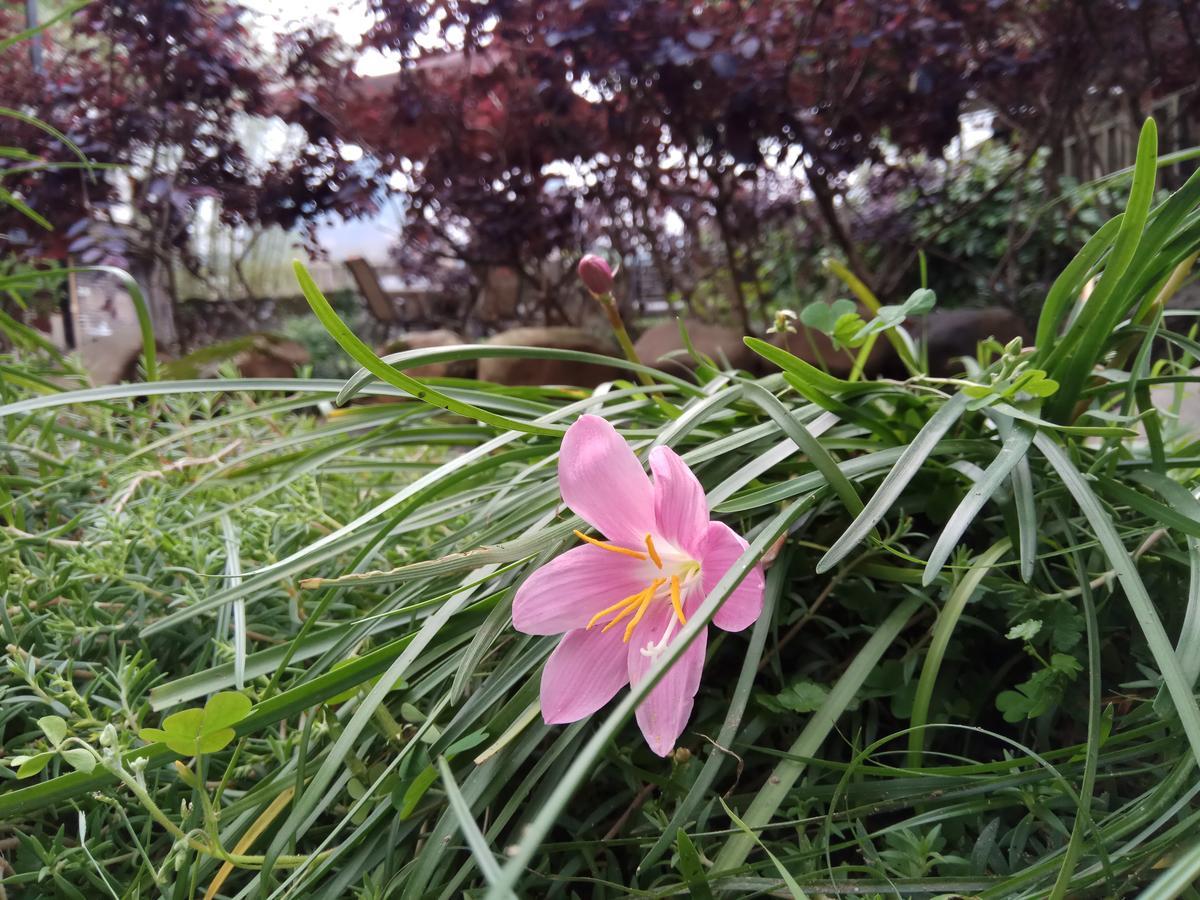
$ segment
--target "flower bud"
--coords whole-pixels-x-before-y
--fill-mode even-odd
[[[613,271],[608,262],[601,257],[594,254],[588,254],[581,258],[578,264],[577,271],[581,280],[590,293],[597,296],[607,294],[611,291],[614,280]]]

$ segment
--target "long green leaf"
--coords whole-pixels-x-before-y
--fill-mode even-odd
[[[910,597],[898,605],[875,631],[837,681],[819,710],[815,713],[788,751],[789,756],[804,759],[814,757],[836,724],[837,720],[853,700],[869,675],[921,604],[921,598]],[[742,818],[751,832],[765,827],[785,800],[807,765],[799,759],[785,759],[776,766]],[[719,871],[728,871],[741,866],[754,846],[754,841],[744,833],[735,833],[728,838],[715,859],[714,868]]]
[[[939,671],[951,638],[968,601],[997,560],[1011,548],[1010,542],[1005,538],[995,544],[978,557],[961,581],[956,585],[939,613],[914,695],[908,738],[907,768],[914,769],[920,768],[930,704]]]
[[[745,658],[716,742],[719,747],[729,747],[733,745],[748,703],[767,638],[774,624],[774,613],[787,582],[792,553],[786,546],[767,574],[763,612],[754,626]],[[721,767],[729,759],[725,753],[714,752],[709,755],[700,774],[674,812],[670,821],[638,866],[639,870],[647,870],[670,845],[672,833],[681,834],[683,826],[709,790]]]
[[[1070,302],[1077,297],[1086,276],[1111,246],[1122,226],[1124,214],[1122,213],[1109,220],[1095,233],[1055,280],[1043,304],[1036,331],[1036,345],[1042,358],[1049,355],[1063,321],[1067,314]]]
[[[1157,129],[1153,119],[1147,119],[1140,135],[1133,181],[1124,216],[1102,275],[1087,303],[1064,337],[1054,345],[1045,361],[1045,368],[1061,387],[1047,403],[1048,418],[1061,422],[1067,420],[1099,355],[1100,349],[1111,336],[1112,327],[1122,311],[1109,309],[1111,298],[1118,295],[1118,285],[1134,259],[1143,235],[1153,198],[1156,175]]]
[[[1032,442],[1034,431],[1024,425],[1015,427],[1003,443],[1000,451],[979,480],[974,483],[949,519],[928,559],[923,575],[923,584],[927,586],[933,582],[961,538],[984,504],[994,493],[1020,462],[1026,459],[1026,454]]]
[[[863,511],[863,504],[855,488],[842,472],[835,460],[800,421],[772,394],[756,384],[743,385],[746,398],[762,408],[781,429],[809,459],[841,500],[850,515],[857,515]]]
[[[1200,709],[1146,589],[1128,552],[1122,544],[1115,524],[1101,505],[1088,484],[1063,450],[1047,434],[1038,434],[1033,441],[1058,474],[1086,517],[1122,587],[1169,693],[1196,760],[1200,763]]]
[[[416,379],[410,377],[383,362],[342,320],[326,299],[301,262],[295,261],[294,270],[303,294],[316,315],[330,334],[347,353],[377,378],[419,400],[446,410],[502,429],[533,434],[561,436],[563,427],[549,427],[494,414],[477,406],[462,402]]]
[[[911,479],[917,474],[946,432],[957,420],[971,400],[965,393],[960,392],[944,403],[930,418],[903,452],[876,492],[867,503],[863,510],[817,563],[816,569],[818,573],[829,570],[866,537],[879,521],[891,508]]]

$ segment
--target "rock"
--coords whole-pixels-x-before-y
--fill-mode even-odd
[[[761,359],[746,346],[740,330],[726,326],[706,324],[694,319],[685,319],[684,323],[691,341],[697,351],[713,359],[720,366],[730,365],[734,368],[754,372],[759,371]],[[687,352],[676,321],[670,321],[648,328],[635,343],[635,350],[643,363],[677,376],[691,374],[698,366],[697,360]]]
[[[243,377],[254,378],[294,378],[296,368],[309,362],[310,357],[306,349],[296,341],[268,335],[256,336],[254,346],[239,353],[234,358],[234,362]]]
[[[478,376],[480,380],[506,385],[569,385],[592,388],[604,382],[629,376],[629,371],[610,366],[561,360],[508,357],[504,358],[481,358],[478,362]],[[488,340],[488,344],[504,346],[524,346],[581,351],[612,356],[616,355],[616,345],[580,329],[568,327],[522,327],[499,333]]]
[[[429,349],[458,345],[466,343],[463,337],[456,332],[448,329],[437,329],[431,331],[409,332],[394,340],[382,348],[381,355],[385,355],[408,350]],[[472,378],[476,376],[476,360],[466,359],[449,362],[437,362],[406,369],[404,373],[417,378],[439,378],[443,377]]]
[[[1016,337],[1021,337],[1026,347],[1033,343],[1033,335],[1023,319],[1006,307],[992,306],[980,308],[936,309],[928,316],[915,320],[910,330],[915,339],[924,336],[927,343],[930,374],[940,377],[947,377],[964,372],[959,358],[963,356],[975,357],[977,343],[991,337],[1003,345]]]

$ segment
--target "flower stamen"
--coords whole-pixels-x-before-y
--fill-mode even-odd
[[[625,598],[609,607],[599,612],[593,616],[585,627],[585,630],[592,628],[598,620],[611,613],[617,612],[628,606],[635,608],[640,603],[645,590]]]
[[[656,591],[665,581],[665,579],[655,579],[648,588],[634,618],[628,624],[624,633],[623,642],[628,643],[631,638],[634,629],[644,616]]]
[[[651,534],[648,533],[645,537],[645,543],[650,558],[658,569],[663,569],[663,562],[655,547]]]
[[[578,538],[592,545],[602,549],[632,557],[643,561],[648,558],[647,554],[643,552],[619,546],[611,543],[598,540],[587,535],[576,529],[574,533]],[[659,568],[661,568],[661,561],[655,561]]]
[[[649,587],[647,589],[636,595],[630,598],[628,602],[621,611],[608,622],[601,631],[602,634],[614,627],[630,615],[641,609],[644,604],[648,604],[649,600]]]
[[[682,607],[680,579],[678,575],[672,575],[670,581],[670,591],[671,601],[678,620],[681,625],[686,625],[687,621]]]

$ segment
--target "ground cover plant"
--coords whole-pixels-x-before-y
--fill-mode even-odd
[[[962,378],[929,378],[900,321],[848,273],[845,286],[876,314],[827,324],[856,353],[891,340],[911,373],[904,381],[841,381],[764,342],[750,341],[779,371],[761,380],[704,366],[696,385],[627,362],[628,377],[593,392],[409,379],[405,367],[471,355],[538,353],[589,362],[588,354],[503,347],[409,351],[381,361],[347,328],[299,265],[296,274],[316,316],[362,370],[348,380],[161,381],[151,352],[144,384],[60,391],[32,347],[5,363],[0,410],[0,550],[5,576],[1,822],[5,888],[14,896],[331,897],[918,896],[1194,896],[1200,717],[1193,690],[1200,667],[1200,448],[1193,430],[1150,402],[1152,389],[1187,388],[1199,349],[1191,315],[1166,309],[1200,250],[1200,174],[1162,202],[1155,200],[1155,128],[1144,129],[1124,214],[1102,226],[1047,293],[1034,347],[982,345]],[[564,434],[588,415],[607,421],[643,462],[677,455],[704,488],[708,517],[747,539],[746,549],[695,596],[640,679],[591,715],[547,725],[540,676],[561,630],[514,627],[514,596],[594,531],[559,483]],[[648,744],[633,721],[639,705],[706,634],[700,686],[674,746]],[[713,628],[760,568],[762,607],[742,631]],[[374,396],[391,401],[329,410],[320,403]],[[595,597],[593,615],[623,598]]]

